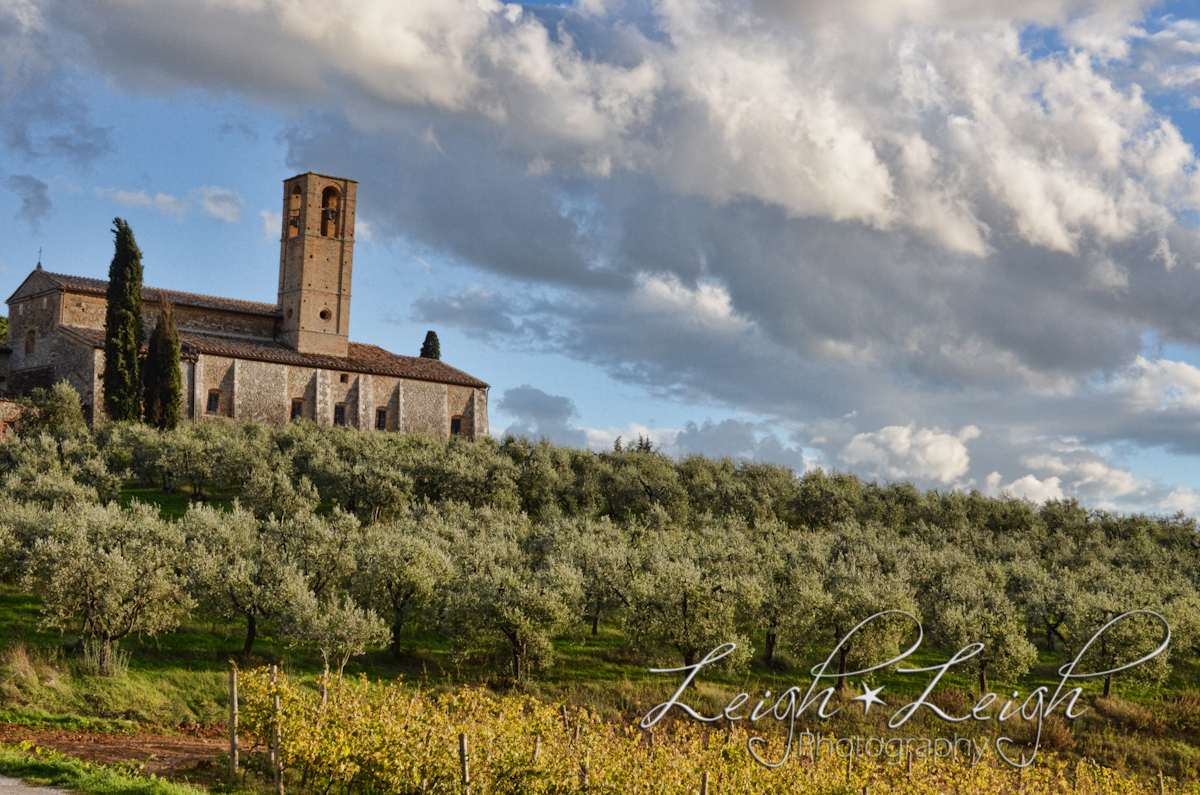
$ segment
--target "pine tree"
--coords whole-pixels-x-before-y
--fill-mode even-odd
[[[7,330],[7,317],[0,317],[0,344],[4,344],[6,342]]]
[[[161,429],[173,429],[178,424],[182,399],[182,378],[180,368],[181,345],[175,319],[174,307],[165,294],[160,294],[161,307],[157,323],[149,338],[148,351],[143,370],[145,422]]]
[[[428,331],[420,353],[420,357],[440,360],[440,346],[438,338],[434,330]]]
[[[142,275],[141,254],[129,225],[121,218],[114,219],[115,251],[109,272],[105,337],[105,366],[103,377],[105,410],[113,421],[136,420],[141,416],[141,382],[138,357],[144,334],[142,315]]]

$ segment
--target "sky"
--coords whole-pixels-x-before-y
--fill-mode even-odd
[[[104,278],[113,252],[112,218],[128,219],[141,246],[147,285],[266,302],[276,299],[282,180],[310,170],[360,182],[350,338],[416,356],[428,328],[438,331],[444,361],[489,382],[492,434],[521,433],[596,450],[645,435],[669,455],[703,454],[853,472],[865,479],[1080,503],[1110,511],[1200,515],[1200,5],[1119,0],[579,0],[558,4],[509,4],[479,0],[0,0],[0,294],[10,295],[39,261],[49,271]]]

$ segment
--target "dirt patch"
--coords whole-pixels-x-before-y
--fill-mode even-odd
[[[141,732],[134,734],[114,734],[68,731],[55,729],[37,729],[0,723],[0,743],[14,743],[26,741],[84,760],[108,763],[136,760],[145,763],[145,772],[161,776],[166,776],[211,760],[228,749],[228,739],[218,735],[213,731],[184,735],[166,735]]]

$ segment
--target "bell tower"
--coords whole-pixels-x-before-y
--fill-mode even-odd
[[[282,316],[280,341],[300,352],[346,357],[348,353],[348,328],[350,309],[354,226],[357,182],[308,172],[285,180],[278,301]]]

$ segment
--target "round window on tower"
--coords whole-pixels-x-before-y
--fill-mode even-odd
[[[293,309],[289,307],[286,312],[286,316],[288,319],[292,318],[293,314]]]
[[[324,321],[330,320],[331,316],[331,312],[327,308],[321,310],[319,314],[320,318]]]

